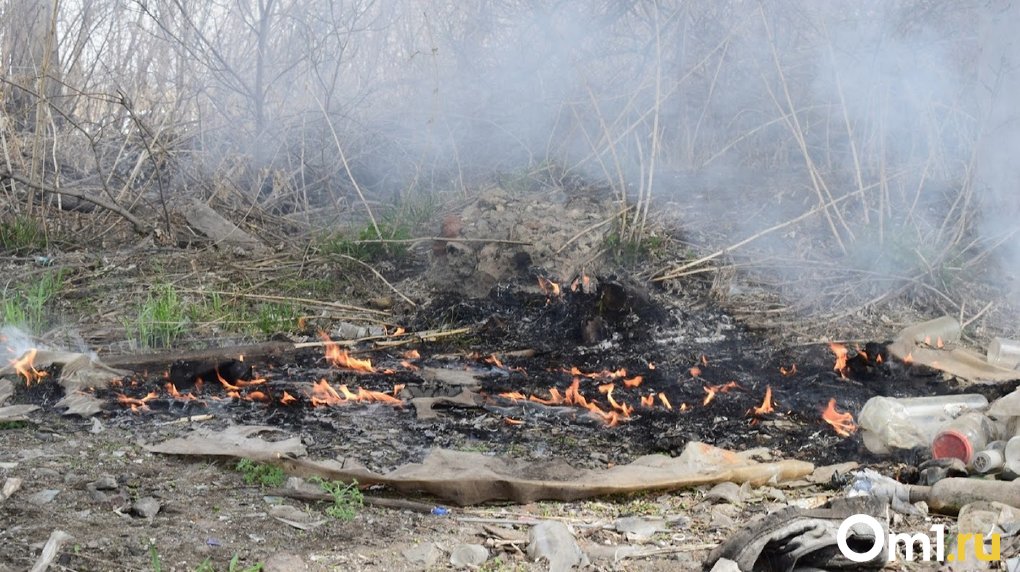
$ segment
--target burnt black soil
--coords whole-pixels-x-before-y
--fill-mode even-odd
[[[839,411],[856,415],[868,398],[877,395],[910,396],[952,392],[938,374],[889,360],[880,342],[850,348],[853,357],[844,376],[833,370],[834,356],[826,344],[779,348],[737,325],[731,317],[709,301],[696,282],[679,298],[607,278],[603,279],[596,293],[567,291],[551,297],[526,285],[499,287],[483,300],[445,294],[405,320],[409,331],[471,327],[471,333],[442,341],[382,350],[365,348],[353,354],[372,359],[376,373],[361,373],[329,366],[320,349],[305,350],[284,360],[242,363],[232,360],[218,364],[169,364],[165,374],[147,374],[124,380],[123,386],[99,392],[109,402],[100,419],[116,426],[167,421],[187,415],[215,413],[217,423],[268,424],[300,435],[313,456],[352,457],[381,472],[420,458],[431,448],[444,447],[537,459],[559,457],[585,467],[627,462],[647,453],[678,454],[690,440],[737,450],[765,447],[778,456],[823,464],[871,460],[857,435],[841,436],[821,418],[831,398]],[[437,420],[419,420],[413,407],[373,403],[313,407],[309,400],[312,383],[324,378],[331,386],[391,393],[401,383],[400,398],[457,394],[461,389],[425,379],[401,361],[410,348],[421,353],[412,365],[470,371],[481,380],[478,406],[442,406]],[[553,387],[562,395],[577,377],[581,394],[605,410],[613,410],[598,386],[613,383],[613,399],[634,409],[615,426],[575,405],[552,406],[500,395],[514,392],[548,401]],[[53,406],[61,391],[51,382],[19,389],[15,401]],[[159,394],[137,413],[116,402],[118,393],[139,399],[152,392]],[[238,388],[239,398],[229,398],[217,375],[230,385],[261,376],[267,382]],[[756,415],[768,388],[772,391],[775,412]],[[196,400],[172,399],[166,392],[169,379],[181,393],[198,396]],[[628,374],[615,378],[596,375],[624,368]],[[623,380],[642,376],[639,387],[626,387]],[[654,399],[653,407],[641,406],[641,398]],[[718,387],[712,401],[705,401],[711,387]],[[993,398],[1013,388],[998,386]],[[533,350],[524,356],[507,355],[518,350]],[[280,404],[285,391],[295,401]],[[571,367],[593,377],[570,374]],[[497,366],[489,356],[502,356]]]

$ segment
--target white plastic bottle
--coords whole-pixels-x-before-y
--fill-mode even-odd
[[[930,446],[935,435],[945,424],[965,412],[984,409],[989,405],[987,399],[981,394],[962,394],[907,398],[876,397],[869,400],[858,414],[858,424],[861,428],[863,441],[868,450],[876,454],[886,454],[895,449],[907,449]]]

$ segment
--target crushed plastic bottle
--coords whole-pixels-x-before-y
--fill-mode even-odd
[[[858,416],[858,424],[862,431],[862,439],[868,450],[876,454],[887,454],[896,449],[910,449],[918,447],[928,447],[940,429],[947,423],[965,412],[985,409],[988,405],[987,399],[981,394],[963,394],[909,398],[874,397],[865,404]]]

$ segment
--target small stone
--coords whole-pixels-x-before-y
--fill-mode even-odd
[[[430,570],[438,560],[442,554],[438,547],[433,543],[423,543],[403,550],[402,555],[412,564],[417,565]]]
[[[266,560],[262,569],[265,572],[304,572],[308,570],[306,563],[299,557],[293,554],[287,553],[276,553]]]
[[[55,470],[47,468],[39,468],[35,470],[35,477],[42,479],[53,478],[55,479],[60,477],[60,473]]]
[[[139,517],[151,519],[157,515],[161,508],[161,504],[155,499],[151,497],[145,497],[136,501],[131,508],[131,512]]]
[[[108,500],[108,496],[105,492],[97,490],[93,488],[88,488],[88,494],[90,501],[100,504],[106,503]]]
[[[652,537],[658,532],[666,530],[664,519],[656,519],[637,517],[625,517],[617,519],[614,523],[614,526],[618,532],[625,534],[628,540],[634,542],[642,542]]]
[[[742,494],[741,487],[735,483],[729,482],[725,482],[715,485],[706,495],[705,502],[723,501],[731,504],[738,505],[742,503],[744,499]]]
[[[61,491],[54,489],[47,489],[31,495],[27,499],[28,502],[39,506],[47,504],[53,500]]]
[[[459,568],[476,567],[484,564],[489,557],[489,551],[484,546],[476,544],[460,544],[452,550],[450,558],[450,563],[454,566]]]
[[[92,484],[94,489],[101,491],[110,490],[114,490],[118,488],[117,480],[112,475],[102,475],[95,481]]]

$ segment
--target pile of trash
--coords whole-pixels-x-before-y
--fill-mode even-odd
[[[876,455],[903,458],[929,459],[896,475],[895,479],[868,468],[848,471],[831,484],[839,494],[818,508],[789,506],[745,524],[706,558],[703,569],[715,572],[821,569],[887,569],[891,562],[928,562],[963,570],[1020,569],[1020,388],[991,402],[982,393],[969,393],[903,398],[876,396],[866,402],[857,419],[865,449]],[[967,384],[1015,382],[1020,376],[1020,341],[994,338],[983,355],[961,345],[961,323],[949,316],[908,327],[888,347],[889,353],[907,365],[923,365],[942,372],[966,388]]]

